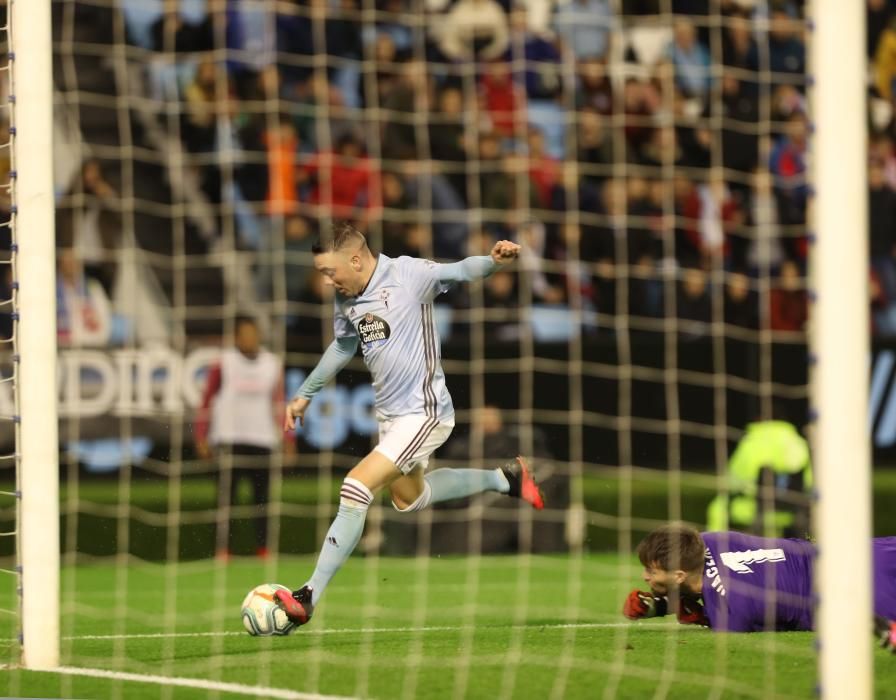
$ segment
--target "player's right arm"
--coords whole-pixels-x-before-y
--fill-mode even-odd
[[[356,335],[337,336],[323,354],[314,369],[309,375],[287,407],[284,424],[284,431],[293,430],[297,424],[302,425],[305,412],[315,394],[329,382],[354,356],[357,350],[359,341]]]

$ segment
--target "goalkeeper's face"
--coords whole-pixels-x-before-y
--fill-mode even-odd
[[[658,563],[655,562],[650,565],[645,567],[643,578],[648,584],[652,592],[657,595],[666,596],[672,593],[678,592],[681,586],[687,578],[686,574],[683,570],[669,571],[661,567]]]
[[[325,285],[333,287],[342,295],[348,297],[357,296],[365,287],[369,278],[369,273],[365,274],[365,268],[357,251],[347,250],[325,252],[314,256],[315,267],[323,276]]]

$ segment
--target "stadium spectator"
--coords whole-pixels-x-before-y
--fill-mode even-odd
[[[513,272],[501,270],[485,280],[483,287],[483,304],[488,311],[483,327],[484,337],[501,342],[515,342],[521,339],[523,332],[519,303],[518,276]]]
[[[558,304],[565,301],[566,291],[562,284],[562,279],[547,273],[547,261],[549,244],[546,227],[540,221],[531,221],[517,227],[516,238],[522,245],[519,267],[528,286],[534,303]]]
[[[733,234],[738,231],[744,220],[738,201],[733,196],[725,180],[721,170],[712,170],[709,174],[708,182],[698,185],[697,190],[699,205],[697,216],[697,224],[698,246],[705,257],[721,255],[727,259],[731,259],[733,242],[737,259],[733,262],[740,267],[745,264],[746,252],[738,243],[738,238],[733,238]]]
[[[117,274],[117,252],[120,246],[122,222],[119,194],[106,178],[99,161],[92,158],[84,162],[68,189],[57,212],[57,246],[63,249],[76,248],[78,252],[78,263],[83,266],[86,276],[99,281],[107,297],[111,295]]]
[[[398,60],[398,51],[392,36],[387,33],[377,33],[370,44],[366,48],[368,56],[367,61],[374,68],[373,75],[374,80],[365,79],[361,85],[362,106],[366,108],[373,108],[383,105],[387,101],[387,97],[402,80],[402,65]]]
[[[583,258],[597,261],[592,287],[598,312],[611,318],[622,311],[618,306],[620,284],[627,285],[627,306],[625,312],[632,315],[651,316],[649,276],[652,271],[654,239],[649,228],[646,215],[647,185],[642,179],[634,178],[627,185],[624,181],[609,179],[603,185],[600,202],[602,221],[583,245]]]
[[[748,17],[743,16],[743,12],[735,11],[730,14],[724,26],[724,32],[722,38],[722,62],[724,66],[744,70],[754,71],[758,69],[753,63],[758,56],[758,51],[752,31],[752,25]],[[751,91],[755,90],[757,84],[753,81],[749,81],[748,85]]]
[[[564,3],[558,3],[553,22],[554,29],[562,40],[564,48],[570,50],[577,60],[588,58],[603,58],[608,54],[613,30],[615,26],[615,20],[611,0],[568,0]]]
[[[705,99],[712,84],[712,79],[710,71],[711,59],[707,50],[698,40],[695,26],[691,21],[682,18],[676,20],[674,26],[674,38],[668,50],[668,55],[674,66],[676,83],[687,96]]]
[[[524,87],[529,100],[554,100],[559,96],[561,89],[561,55],[555,45],[544,37],[529,30],[526,5],[518,4],[513,6],[510,16],[511,40],[505,58],[510,63],[515,82]]]
[[[362,27],[357,15],[357,0],[340,0],[336,3],[320,0],[298,1],[279,5],[276,20],[278,50],[281,54],[304,57],[301,61],[280,62],[284,80],[289,83],[300,83],[309,79],[313,70],[311,58],[315,56],[327,56],[326,69],[329,79],[344,80],[347,87],[357,90],[358,68],[354,67],[354,73],[342,72],[351,64],[336,59],[349,59],[358,62],[363,56]]]
[[[161,16],[151,25],[151,44],[154,51],[168,54],[197,52],[212,49],[211,37],[203,22],[199,24],[188,21],[181,13],[180,0],[165,0]]]
[[[758,308],[757,295],[752,291],[750,278],[743,272],[736,269],[726,274],[725,280],[724,319],[725,323],[744,329],[758,329]]]
[[[399,60],[406,60],[411,57],[414,49],[414,32],[412,26],[407,20],[409,8],[405,0],[377,0],[376,5],[378,11],[375,23],[374,30],[377,37],[384,35],[389,37],[396,50],[396,55]]]
[[[758,138],[751,127],[759,121],[759,106],[757,96],[745,89],[744,84],[735,76],[726,72],[722,77],[720,106],[723,119],[721,137],[722,161],[723,167],[742,173],[750,173],[758,164]]]
[[[312,244],[316,234],[312,220],[305,216],[298,214],[291,214],[284,220],[284,252],[283,275],[285,281],[287,300],[291,302],[300,302],[307,286],[309,277],[313,269],[311,250]]]
[[[598,59],[585,59],[577,63],[577,74],[576,103],[578,109],[592,108],[602,115],[611,115],[615,110],[613,86],[608,74],[605,62]]]
[[[600,112],[592,108],[585,108],[577,113],[579,128],[572,131],[576,152],[576,159],[580,166],[583,178],[597,187],[610,175],[612,167],[615,161],[615,150],[613,140],[605,125],[605,118]]]
[[[448,59],[456,61],[473,59],[486,60],[496,59],[506,52],[509,42],[507,16],[499,4],[493,0],[458,0],[444,17],[440,19],[434,28],[441,51]]]
[[[593,231],[590,227],[568,220],[559,225],[559,230],[548,250],[548,257],[553,266],[547,277],[550,285],[560,290],[563,295],[562,302],[574,309],[592,309],[594,293],[592,276],[589,268],[587,242],[583,242],[583,237],[593,236]]]
[[[296,211],[298,203],[297,176],[297,155],[299,148],[299,141],[291,117],[282,113],[265,131],[263,138],[266,151],[268,173],[267,177],[268,189],[266,199],[266,211],[273,216],[279,216],[291,214]]]
[[[467,153],[471,143],[471,137],[466,124],[469,107],[466,103],[462,89],[450,84],[442,88],[437,98],[438,109],[430,114],[429,135],[429,146],[432,159],[440,162],[441,171],[454,189],[464,199],[467,194],[467,178],[466,167]]]
[[[768,77],[772,83],[785,82],[779,74],[788,74],[804,76],[806,68],[805,61],[805,45],[801,35],[802,25],[795,16],[795,12],[792,8],[779,5],[772,5],[771,9],[768,42],[768,64],[767,68],[772,74]],[[762,69],[766,69],[761,57],[754,59],[753,64]]]
[[[770,170],[775,176],[775,187],[778,198],[779,216],[783,224],[805,224],[805,211],[808,188],[805,179],[807,139],[808,131],[805,114],[794,113],[787,122],[785,135],[779,139],[773,148],[770,158]]]
[[[652,117],[655,105],[653,101],[652,88],[646,83],[634,78],[630,78],[625,82],[622,98],[622,108],[625,116],[624,129],[627,146],[625,157],[629,163],[640,162],[643,148],[654,136],[655,129]]]
[[[323,275],[312,266],[301,290],[300,290],[296,305],[298,313],[289,317],[289,329],[291,333],[310,342],[314,349],[318,351],[323,349],[322,339],[328,336],[331,323],[327,315],[321,313],[322,304],[332,303],[333,288],[325,285]]]
[[[896,333],[896,303],[886,296],[878,275],[872,267],[869,272],[870,324],[872,335],[883,337],[893,337]]]
[[[480,109],[488,115],[491,129],[505,139],[513,138],[520,131],[525,123],[525,90],[513,80],[509,65],[504,60],[494,60],[485,64],[479,87]]]
[[[807,296],[803,285],[801,273],[799,267],[795,261],[787,259],[781,265],[776,284],[772,289],[770,295],[770,329],[777,331],[803,331],[808,313]]]
[[[420,146],[417,142],[417,131],[414,115],[426,113],[428,106],[428,89],[426,67],[422,62],[414,60],[402,65],[400,77],[383,96],[380,106],[383,111],[382,118],[382,157],[387,160],[412,160],[422,156]]]
[[[560,162],[547,153],[544,134],[542,130],[534,125],[530,125],[527,134],[528,151],[527,155],[529,176],[533,185],[538,205],[543,209],[549,209],[554,196],[554,188],[558,186],[560,180],[561,168]]]
[[[675,88],[671,97],[671,101],[673,105],[675,143],[677,147],[677,152],[674,156],[681,167],[697,169],[705,169],[710,167],[712,159],[712,150],[713,138],[711,130],[707,126],[705,115],[709,110],[709,105],[704,111],[704,115],[696,114],[692,107],[693,101],[686,98],[680,90]],[[658,82],[656,76],[653,82]]]
[[[885,134],[870,134],[869,151],[869,156],[870,160],[878,164],[883,170],[885,182],[890,189],[896,191],[896,151],[894,153],[893,142],[889,135]]]
[[[444,175],[436,172],[429,172],[410,161],[404,164],[406,174],[404,180],[405,188],[414,209],[433,211],[432,230],[432,254],[438,258],[454,258],[462,256],[466,248],[468,231],[466,205],[463,199],[453,188]]]
[[[226,47],[228,51],[228,71],[233,78],[237,93],[242,98],[249,98],[258,74],[266,67],[276,65],[277,57],[277,31],[276,22],[271,21],[269,10],[265,5],[247,0],[217,0],[217,6],[209,13],[214,22],[214,12],[223,15],[225,26]],[[215,47],[220,46],[216,40]]]
[[[109,344],[112,325],[112,313],[109,298],[100,282],[85,275],[83,264],[74,248],[63,248],[58,253],[56,290],[57,340],[60,346],[78,347],[103,347]]]
[[[204,59],[197,64],[194,76],[184,89],[185,112],[182,118],[182,131],[184,144],[192,153],[208,153],[214,151],[217,143],[217,117],[220,112],[219,101],[228,99],[228,95],[218,95],[220,80],[226,92],[227,86],[226,78],[212,59]]]
[[[894,13],[894,5],[892,0],[867,0],[866,9],[866,26],[867,58],[873,61],[875,57],[880,38],[886,29],[888,24]]]
[[[882,164],[873,160],[868,167],[869,199],[869,242],[872,267],[882,288],[884,296],[889,300],[896,300],[896,193],[886,185]]]
[[[693,339],[703,337],[709,334],[709,325],[712,321],[712,300],[709,283],[706,272],[696,264],[692,264],[683,268],[677,290],[676,307],[677,316],[679,320],[679,335],[686,339]]]
[[[347,132],[339,137],[332,151],[322,151],[308,157],[300,167],[299,181],[308,189],[307,201],[334,216],[354,216],[360,214],[378,215],[381,205],[379,173],[375,164],[365,153],[360,139],[353,132]]]
[[[382,232],[382,250],[392,256],[398,256],[408,254],[406,246],[408,229],[411,224],[409,214],[412,204],[403,178],[396,172],[387,171],[382,174],[383,217],[381,226]]]
[[[815,546],[806,540],[764,538],[732,532],[700,532],[680,523],[671,523],[653,531],[638,545],[637,553],[645,569],[643,579],[649,584],[650,591],[633,590],[624,603],[623,614],[632,620],[675,613],[681,623],[709,626],[713,631],[744,632],[813,630],[818,590],[813,582]],[[886,647],[896,652],[896,536],[872,539],[873,607],[877,618],[874,630]]]
[[[774,86],[772,93],[770,118],[773,123],[770,128],[771,136],[778,138],[786,133],[786,127],[783,133],[776,123],[784,123],[789,121],[793,115],[807,114],[808,103],[805,95],[794,86],[789,84],[780,84]]]
[[[204,460],[214,459],[218,467],[218,511],[216,557],[226,561],[231,555],[230,509],[237,504],[239,481],[246,476],[252,484],[254,512],[255,554],[265,558],[273,544],[268,542],[268,505],[273,451],[281,445],[290,452],[295,448],[292,433],[281,430],[284,391],[282,362],[262,346],[258,326],[251,317],[241,316],[234,319],[234,346],[223,350],[218,362],[210,367],[201,403],[194,425],[194,436],[197,455]]]
[[[746,247],[746,264],[766,275],[768,270],[777,268],[783,257],[781,220],[778,211],[778,199],[774,191],[772,174],[758,166],[753,172],[750,179],[750,188],[745,205],[746,227],[740,241],[733,242],[732,258],[737,262],[741,257],[737,247]]]

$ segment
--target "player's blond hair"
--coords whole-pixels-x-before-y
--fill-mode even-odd
[[[338,251],[350,248],[367,248],[367,242],[365,237],[350,221],[337,221],[332,224],[329,232],[322,232],[311,248],[314,255]]]

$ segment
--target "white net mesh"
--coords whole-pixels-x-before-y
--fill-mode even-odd
[[[729,484],[729,457],[749,421],[783,419],[802,427],[806,412],[805,24],[802,3],[600,0],[541,2],[358,0],[160,2],[93,0],[53,2],[62,467],[63,664],[118,673],[106,679],[64,674],[53,688],[64,695],[132,697],[134,674],[151,675],[148,696],[235,692],[282,697],[301,692],[368,697],[665,697],[680,692],[743,697],[802,696],[814,683],[812,640],[731,639],[653,621],[632,629],[618,613],[626,593],[641,577],[632,553],[644,534],[671,518],[706,526],[710,501]],[[255,455],[202,452],[209,371],[247,314],[257,321],[266,345],[283,364],[286,395],[293,394],[332,337],[332,304],[312,263],[311,242],[336,219],[354,220],[376,252],[451,260],[487,252],[499,237],[524,245],[518,266],[441,297],[434,311],[458,426],[432,466],[498,467],[520,453],[531,456],[549,504],[540,514],[492,493],[408,515],[376,501],[355,558],[338,574],[312,624],[287,639],[251,639],[242,632],[237,606],[248,589],[265,582],[300,585],[336,511],[339,483],[377,439],[372,387],[359,357],[313,400],[294,454],[285,446]],[[715,521],[744,530],[805,535],[801,482],[779,501],[750,497],[746,515],[727,500],[716,501]],[[683,652],[694,643],[702,666]]]

